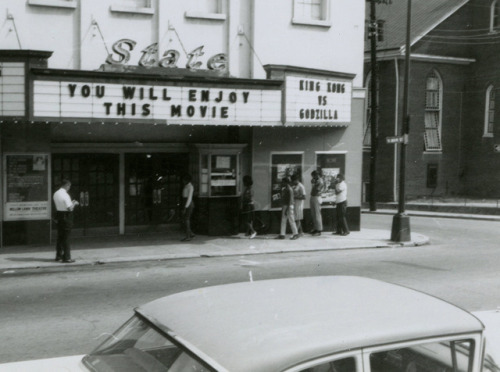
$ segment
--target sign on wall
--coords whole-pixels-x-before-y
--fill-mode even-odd
[[[37,220],[50,218],[49,171],[49,154],[5,154],[4,159],[4,220],[8,221],[19,220]]]
[[[347,125],[351,120],[352,81],[325,79],[316,79],[291,76],[286,77],[286,122],[306,123],[315,124],[342,124]]]
[[[234,88],[213,88],[190,86],[172,86],[75,82],[61,81],[34,81],[34,116],[41,118],[68,118],[109,119],[113,120],[122,119],[134,120],[139,119],[171,123],[208,124],[271,125],[281,123],[281,90],[269,90]]]

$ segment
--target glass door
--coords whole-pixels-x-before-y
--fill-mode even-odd
[[[181,178],[183,173],[188,171],[188,154],[155,153],[147,154],[125,154],[125,161],[125,202],[126,226],[147,226],[180,222],[182,183]]]
[[[53,154],[52,161],[52,169],[53,193],[59,188],[62,179],[69,179],[72,184],[69,193],[72,199],[78,200],[80,204],[74,211],[74,230],[76,234],[87,235],[96,235],[100,233],[117,233],[119,221],[119,186],[118,173],[119,157],[115,154]]]

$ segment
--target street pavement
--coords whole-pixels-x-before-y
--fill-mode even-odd
[[[132,262],[207,257],[213,257],[311,251],[353,249],[400,248],[430,244],[429,237],[417,232],[412,232],[410,242],[391,242],[389,230],[361,229],[361,231],[353,231],[349,236],[340,236],[327,232],[315,237],[308,234],[297,240],[289,240],[290,235],[284,240],[275,239],[276,235],[264,235],[251,239],[241,234],[228,237],[215,237],[199,235],[189,242],[181,242],[182,234],[178,231],[152,234],[88,238],[72,237],[72,258],[77,262],[71,263],[55,262],[55,245],[28,247],[24,246],[3,247],[0,253],[0,272],[4,274],[23,269],[39,269],[66,266],[97,265],[109,263]],[[409,216],[444,218],[456,218],[500,221],[500,216],[418,211],[406,211]],[[364,209],[361,213],[374,214],[395,214],[394,210],[380,209],[374,212]]]

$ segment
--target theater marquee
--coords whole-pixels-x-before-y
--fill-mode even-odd
[[[35,80],[34,85],[34,118],[83,119],[136,120],[140,119],[155,122],[199,124],[281,125],[281,90],[277,89],[271,90],[255,89],[184,86],[151,85],[73,82],[69,81],[49,81]]]
[[[330,124],[347,125],[351,122],[352,82],[345,80],[321,79],[308,78],[292,76],[286,78],[286,123]]]

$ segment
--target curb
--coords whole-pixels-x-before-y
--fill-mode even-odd
[[[457,213],[437,212],[416,211],[406,210],[405,212],[408,216],[419,217],[436,217],[440,218],[463,219],[477,220],[488,221],[500,221],[500,216],[490,215],[464,214]],[[382,209],[377,211],[363,210],[360,212],[363,214],[371,214],[394,215],[399,212],[396,210],[386,210]]]
[[[342,250],[342,251],[351,250],[388,248],[409,247],[416,247],[430,244],[430,240],[427,236],[413,232],[413,240],[408,242],[383,242],[379,241],[372,244],[355,243],[351,246],[329,247],[330,246],[316,247],[302,247],[284,249],[280,247],[255,250],[248,249],[240,251],[232,250],[208,253],[207,252],[195,253],[181,253],[141,256],[115,257],[96,260],[81,259],[71,264],[64,264],[48,261],[44,264],[23,265],[0,268],[1,274],[12,274],[17,271],[53,268],[66,268],[88,266],[93,266],[117,263],[157,261],[164,261],[180,259],[207,258],[214,258],[238,256],[248,256],[270,254],[274,254],[297,253]]]

